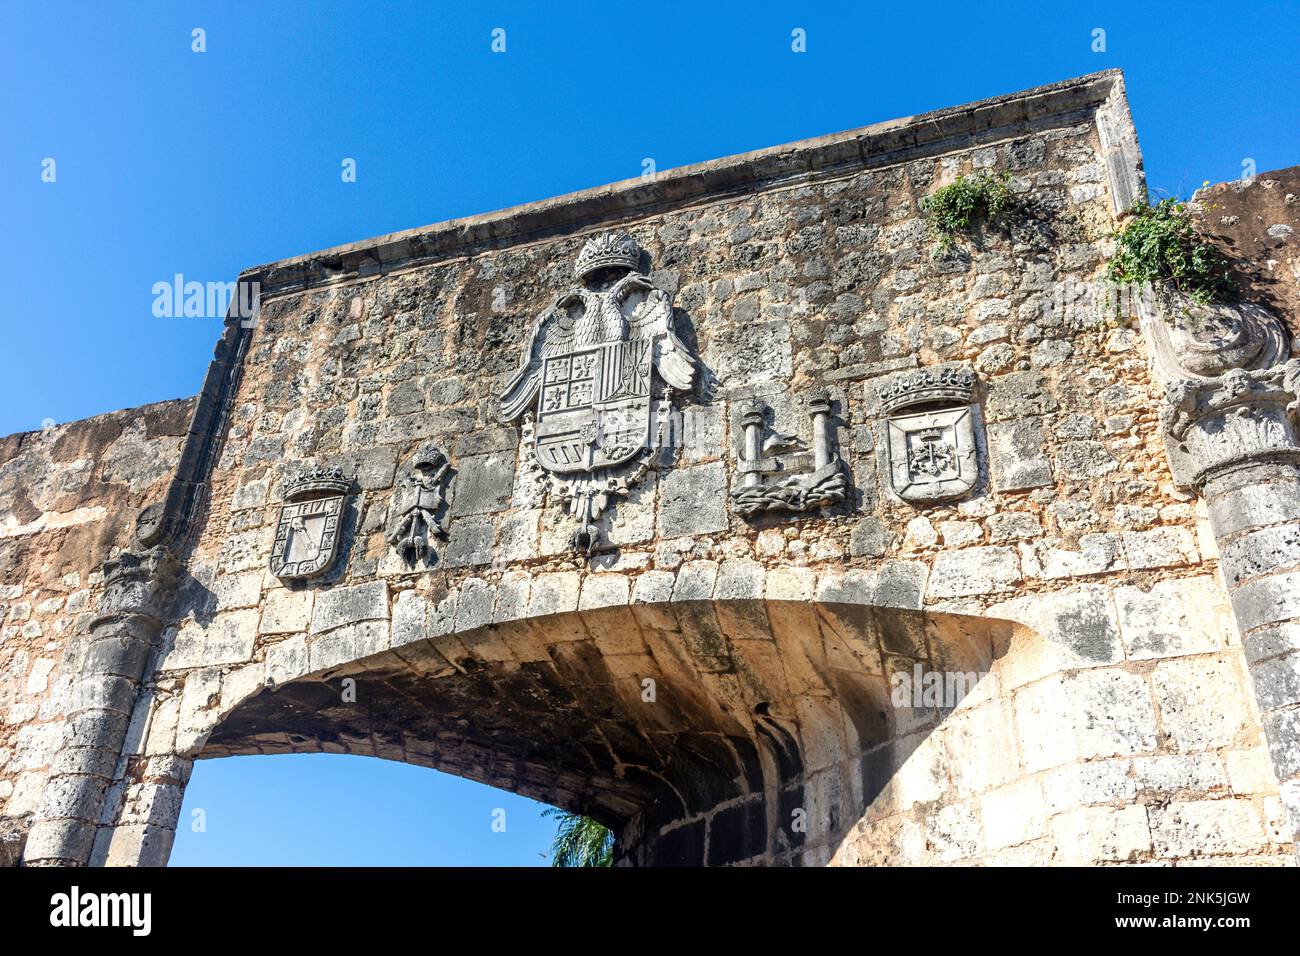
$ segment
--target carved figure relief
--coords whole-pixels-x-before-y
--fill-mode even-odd
[[[272,573],[284,580],[305,579],[317,576],[328,570],[335,560],[338,551],[343,505],[353,480],[340,469],[317,467],[300,472],[285,482],[283,495],[269,567]]]
[[[939,369],[924,369],[896,376],[886,387],[880,397],[881,410],[887,415],[887,447],[891,485],[896,494],[908,502],[938,501],[960,496],[973,488],[978,478],[978,454],[975,433],[975,417],[971,399],[976,376],[967,369],[947,367]]]
[[[553,494],[565,503],[579,526],[571,541],[576,549],[589,554],[598,544],[598,532],[593,526],[614,496],[622,495],[647,472],[654,458],[659,426],[673,392],[692,388],[697,363],[674,333],[672,298],[639,271],[641,249],[627,233],[608,232],[586,242],[574,267],[576,282],[534,321],[521,367],[501,396],[500,418],[507,423],[527,418],[532,423],[532,449]]]
[[[744,409],[741,420],[744,431],[743,450],[739,458],[740,485],[732,491],[734,511],[745,516],[763,512],[801,512],[814,510],[844,501],[848,493],[848,475],[836,443],[831,414],[831,399],[823,392],[815,392],[809,397],[807,408],[812,420],[814,447],[811,453],[797,437],[770,431],[766,425],[770,408],[759,400],[751,401]]]
[[[447,539],[449,526],[446,493],[451,477],[451,465],[446,452],[435,443],[423,444],[403,469],[396,483],[386,539],[407,562],[414,564],[432,556],[431,538]]]

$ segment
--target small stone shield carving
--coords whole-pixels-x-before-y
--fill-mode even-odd
[[[282,579],[289,580],[313,578],[328,570],[337,556],[344,502],[353,481],[338,468],[327,469],[317,466],[286,481],[284,488],[284,503],[280,509],[272,555],[269,564],[271,572]]]
[[[968,369],[950,368],[926,369],[896,377],[881,394],[881,407],[887,414],[887,445],[891,486],[898,496],[909,502],[941,501],[965,494],[977,483],[979,472],[974,411],[970,401],[975,377]]]

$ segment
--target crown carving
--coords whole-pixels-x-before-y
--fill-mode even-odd
[[[576,261],[575,271],[578,279],[582,279],[591,273],[601,269],[618,267],[636,270],[639,264],[641,249],[634,239],[625,232],[606,232],[588,240],[584,245]]]
[[[319,465],[312,468],[301,470],[284,482],[283,495],[286,501],[291,501],[314,494],[337,494],[346,493],[352,484],[352,479],[339,467],[325,468]]]
[[[889,413],[901,408],[923,404],[942,402],[948,404],[969,404],[976,379],[973,371],[963,368],[947,367],[938,369],[923,369],[897,376],[880,392],[880,403],[884,412]]]

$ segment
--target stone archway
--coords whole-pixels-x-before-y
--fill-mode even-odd
[[[196,757],[320,751],[368,755],[428,766],[590,815],[616,830],[620,862],[636,865],[817,864],[842,861],[908,863],[970,856],[984,850],[975,837],[963,842],[960,809],[940,816],[955,832],[920,850],[899,842],[902,818],[928,819],[941,811],[956,739],[976,772],[999,784],[1017,776],[1009,712],[997,695],[996,663],[1023,627],[1002,620],[823,601],[723,599],[601,607],[485,624],[448,635],[424,632],[372,654],[362,633],[308,658],[327,665],[255,689],[223,710]]]

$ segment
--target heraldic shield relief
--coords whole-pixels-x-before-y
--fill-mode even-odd
[[[977,483],[979,468],[972,398],[975,376],[970,370],[958,366],[921,370],[897,375],[881,395],[882,410],[888,414],[888,453],[892,489],[904,500],[914,502],[945,500],[965,494]]]
[[[281,507],[269,567],[274,575],[286,580],[311,578],[323,573],[332,565],[338,550],[343,504],[352,482],[339,468],[325,469],[318,466],[286,481],[284,488],[284,503]]]
[[[501,420],[511,422],[531,417],[534,454],[550,485],[580,524],[571,541],[576,549],[590,554],[600,543],[593,522],[600,517],[613,495],[622,495],[647,471],[654,456],[659,422],[672,391],[691,389],[697,363],[672,330],[672,298],[638,271],[642,250],[626,233],[605,233],[586,242],[576,262],[576,284],[538,317],[531,332],[523,364],[501,397]]]

